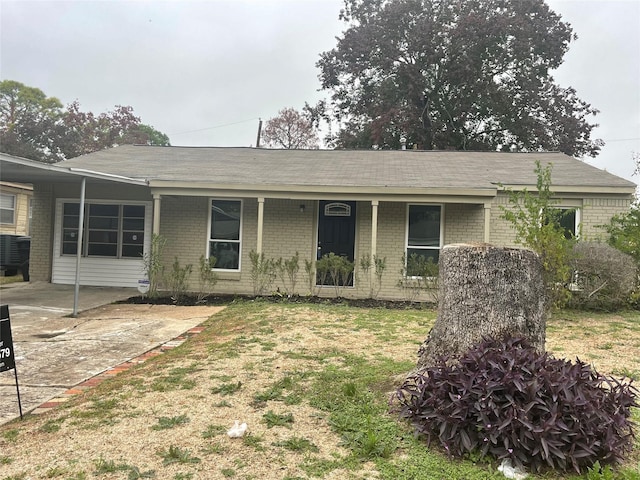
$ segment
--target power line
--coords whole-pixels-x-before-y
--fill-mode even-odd
[[[628,141],[633,141],[640,140],[640,137],[636,137],[634,138],[616,139],[604,139],[603,141],[607,142],[611,142]]]
[[[209,130],[240,124],[245,123],[252,121],[258,120],[258,116],[250,119],[224,124],[214,126],[205,128],[187,131],[180,132],[171,134],[167,134],[172,137],[178,135],[193,133]]]

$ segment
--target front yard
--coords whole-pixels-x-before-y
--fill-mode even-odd
[[[434,446],[430,448],[414,437],[410,428],[387,413],[389,394],[415,363],[417,349],[435,320],[436,311],[371,309],[326,305],[284,304],[245,301],[234,303],[206,321],[206,330],[179,347],[123,373],[57,409],[41,416],[31,416],[0,427],[0,479],[134,479],[139,478],[180,479],[395,479],[504,479],[493,464],[448,459]],[[548,324],[547,347],[554,356],[591,362],[599,372],[640,379],[640,311],[602,316],[560,311]],[[635,451],[625,465],[625,473],[640,475],[640,444],[637,439]],[[236,420],[248,423],[248,435],[231,440],[226,433]],[[558,478],[558,474],[548,474],[545,478]],[[567,474],[566,479],[582,478]]]

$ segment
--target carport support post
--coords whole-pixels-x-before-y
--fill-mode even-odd
[[[84,219],[85,201],[86,181],[86,177],[83,177],[81,183],[79,216],[78,235],[77,245],[76,266],[75,282],[73,311],[72,316],[77,318],[78,310],[78,304],[80,280],[80,267],[82,252],[83,239]]]

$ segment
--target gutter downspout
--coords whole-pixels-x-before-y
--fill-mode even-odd
[[[80,204],[79,219],[78,232],[75,279],[74,300],[73,311],[72,316],[75,318],[78,314],[78,304],[80,280],[80,266],[82,253],[84,222],[85,201],[86,181],[86,177],[82,177],[80,197]]]

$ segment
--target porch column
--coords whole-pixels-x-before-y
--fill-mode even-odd
[[[154,235],[160,235],[160,213],[161,195],[157,194],[153,194],[153,214],[152,227],[152,231]]]
[[[78,313],[80,278],[81,262],[83,242],[84,222],[85,203],[86,195],[86,177],[82,177],[80,188],[79,222],[78,227],[77,249],[76,256],[75,282],[74,285],[74,299],[72,317],[77,317]]]
[[[263,237],[264,208],[264,204],[265,200],[263,196],[258,198],[258,215],[257,236],[257,240],[256,251],[259,256],[262,253]]]
[[[377,253],[377,241],[378,219],[378,212],[379,200],[371,200],[372,210],[372,219],[371,226],[372,230],[371,245],[371,250],[372,262],[374,257]]]
[[[484,203],[484,243],[490,243],[490,236],[491,214],[491,203]]]

